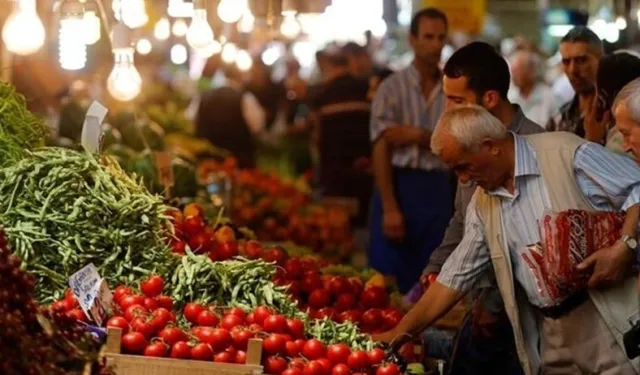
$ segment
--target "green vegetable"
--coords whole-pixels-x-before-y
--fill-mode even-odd
[[[150,195],[146,189],[123,172],[114,160],[106,159],[101,162],[91,154],[56,148],[43,148],[28,154],[26,158],[14,165],[0,170],[0,219],[16,254],[22,258],[27,269],[35,274],[38,280],[38,299],[45,304],[61,297],[67,287],[68,277],[89,263],[94,263],[102,275],[113,285],[136,282],[144,275],[154,273],[165,275],[173,268],[175,259],[166,246],[167,222],[164,213],[166,209],[159,197]]]
[[[0,82],[0,168],[9,165],[24,157],[27,151],[44,146],[45,141],[47,134],[47,129],[43,122],[29,111],[26,106],[26,101],[24,97],[16,92],[14,87],[4,82]]]

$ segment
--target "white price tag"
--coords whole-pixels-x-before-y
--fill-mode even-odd
[[[69,285],[78,301],[84,313],[100,327],[110,312],[110,308],[112,300],[112,294],[107,283],[99,274],[96,268],[93,264],[89,264],[74,274],[69,279]]]
[[[87,112],[82,130],[81,139],[81,143],[83,147],[87,152],[96,153],[100,151],[102,131],[101,130],[101,126],[108,112],[107,108],[95,100],[90,106]]]

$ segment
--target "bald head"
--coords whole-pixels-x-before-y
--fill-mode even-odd
[[[527,90],[531,89],[536,82],[539,76],[540,63],[540,59],[537,53],[527,50],[520,50],[515,52],[509,60],[511,69],[513,82],[518,88]]]

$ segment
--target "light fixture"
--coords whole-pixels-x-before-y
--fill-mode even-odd
[[[250,33],[253,31],[255,24],[255,18],[251,12],[250,9],[247,8],[244,13],[237,26],[239,32],[242,33]]]
[[[60,21],[59,40],[59,61],[62,68],[66,70],[79,70],[85,67],[87,58],[85,39],[85,25],[83,17],[84,8],[80,2],[73,0],[66,0],[62,5],[61,10],[62,16]]]
[[[214,41],[214,35],[212,29],[208,22],[207,15],[206,5],[204,0],[194,0],[194,12],[190,26],[186,35],[187,41],[192,48],[197,49],[206,47]]]
[[[177,19],[174,23],[171,30],[172,30],[173,35],[177,37],[182,37],[186,35],[188,31],[189,28],[186,22],[182,19]]]
[[[625,30],[627,27],[627,23],[625,18],[621,16],[618,16],[615,21],[616,26],[621,30]]]
[[[281,56],[281,52],[279,48],[275,44],[271,44],[264,50],[261,56],[263,63],[269,66],[273,65]]]
[[[116,20],[124,22],[125,25],[131,28],[138,28],[147,24],[149,20],[144,0],[114,0],[112,3],[112,7]]]
[[[171,31],[171,26],[169,21],[166,17],[162,17],[156,24],[154,27],[154,37],[158,40],[162,41],[166,40],[170,37]]]
[[[177,18],[185,18],[192,17],[194,8],[193,2],[187,2],[184,0],[169,0],[167,12],[170,17]]]
[[[151,43],[148,39],[144,38],[140,38],[136,44],[136,50],[139,54],[144,55],[148,55],[152,50],[152,45]]]
[[[186,47],[182,44],[177,44],[172,47],[170,53],[171,62],[177,65],[181,65],[184,64],[187,60],[188,56],[188,52]]]
[[[230,64],[234,62],[238,52],[238,49],[235,44],[231,43],[226,43],[223,47],[221,54],[221,59],[222,57],[223,62]]]
[[[101,22],[95,11],[85,9],[83,19],[85,26],[85,33],[84,37],[86,45],[92,45],[96,43],[100,40],[101,36]]]
[[[2,30],[2,39],[8,51],[20,55],[29,55],[34,53],[40,49],[43,45],[45,40],[45,29],[37,13],[35,0],[19,0],[14,9],[7,19]]]
[[[250,54],[245,50],[239,50],[236,55],[235,62],[239,70],[244,71],[248,71],[253,65],[253,60]]]
[[[217,8],[218,15],[223,22],[228,23],[235,23],[240,19],[247,8],[247,0],[221,0]]]
[[[288,12],[282,17],[284,17],[280,27],[280,31],[283,36],[289,39],[293,39],[297,38],[300,34],[301,30],[301,26],[296,17],[295,12]]]
[[[195,49],[195,51],[196,55],[202,58],[208,58],[216,54],[220,53],[222,49],[222,46],[219,41],[213,40],[210,44],[203,48]]]
[[[141,93],[142,79],[134,64],[134,49],[131,42],[131,29],[122,23],[119,23],[114,26],[112,38],[112,43],[114,58],[114,67],[109,76],[107,82],[107,88],[112,97],[116,100],[126,102],[134,99]]]

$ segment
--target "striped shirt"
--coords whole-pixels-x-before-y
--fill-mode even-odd
[[[424,98],[420,74],[412,63],[408,68],[395,73],[383,81],[372,104],[370,127],[371,141],[377,140],[386,129],[398,125],[408,125],[418,127],[428,131],[433,131],[445,107],[445,97],[440,83],[435,87],[428,100]],[[404,147],[395,147],[392,156],[392,165],[397,167],[420,168],[425,170],[446,169],[445,165],[429,151],[416,145],[411,145]]]
[[[501,217],[509,219],[502,222],[506,248],[510,251],[514,276],[526,292],[531,304],[542,307],[554,304],[539,291],[535,278],[521,257],[527,245],[541,242],[538,223],[544,212],[551,210],[551,203],[546,185],[540,173],[535,152],[523,137],[515,135],[515,190],[513,194],[501,187],[488,194],[501,198]],[[624,210],[640,202],[640,169],[632,159],[610,152],[601,146],[594,143],[586,143],[577,149],[574,160],[574,171],[578,186],[585,196],[595,209],[603,211],[615,211]],[[445,263],[437,280],[444,285],[462,292],[468,292],[491,264],[491,258],[486,242],[482,223],[477,212],[474,198],[468,207],[463,240]]]

